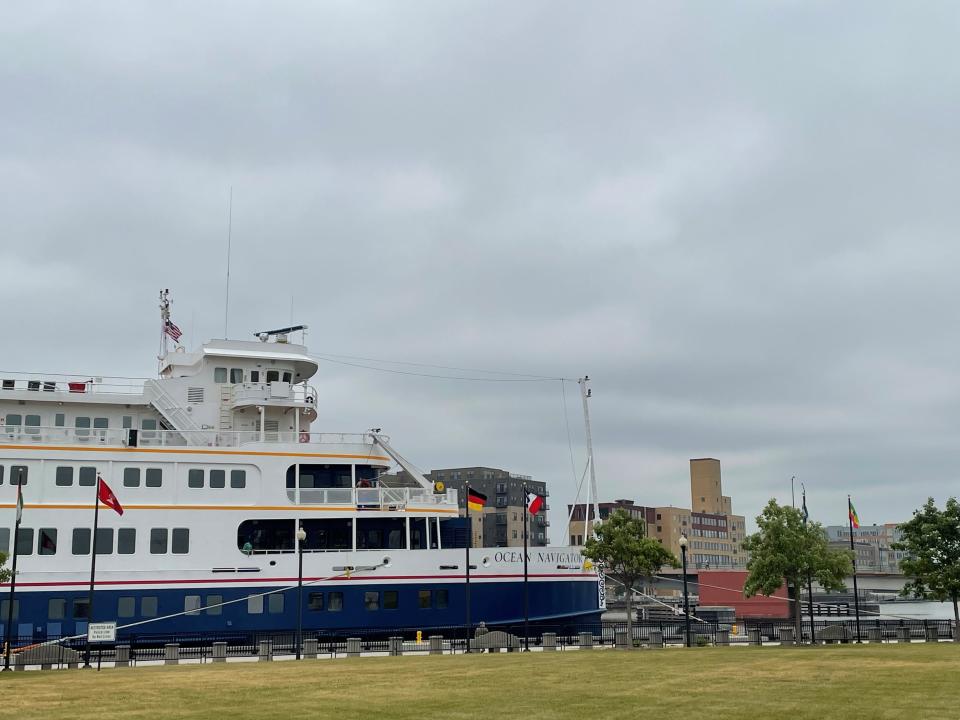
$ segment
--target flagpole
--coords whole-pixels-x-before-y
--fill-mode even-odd
[[[524,519],[523,528],[523,561],[524,575],[523,592],[524,614],[524,633],[525,651],[529,652],[529,610],[528,577],[528,502],[527,489],[525,485],[523,487],[523,508],[522,510]]]
[[[465,560],[466,564],[465,583],[465,593],[466,631],[466,653],[470,653],[470,637],[472,628],[471,621],[470,592],[470,546],[472,543],[472,528],[470,514],[470,487],[469,482],[465,484],[466,495],[465,512],[467,531],[467,539],[465,547]]]
[[[848,521],[850,537],[850,547],[852,554],[853,580],[857,639],[857,644],[861,643],[860,615],[859,610],[859,600],[857,580],[857,572],[856,553],[854,545],[853,524],[853,509],[850,496],[848,494]]]
[[[84,664],[83,668],[90,669],[90,631],[89,627],[93,620],[94,598],[94,591],[96,560],[96,544],[98,524],[99,500],[100,485],[102,481],[98,472],[95,487],[95,495],[94,504],[95,508],[93,529],[91,541],[91,567],[88,597],[87,630],[85,647]]]
[[[16,582],[18,553],[18,538],[21,521],[22,493],[22,485],[18,483],[17,498],[17,514],[15,522],[12,564],[11,571],[11,582],[9,596],[9,601],[5,630],[5,648],[4,671],[10,670],[11,641],[13,616]],[[19,481],[22,482],[22,476]]]
[[[816,645],[814,615],[813,606],[812,583],[812,574],[808,571],[807,578],[808,602],[810,617],[811,644]],[[804,526],[806,527],[808,520],[808,512],[806,502],[805,487],[801,483],[802,489],[803,517]]]

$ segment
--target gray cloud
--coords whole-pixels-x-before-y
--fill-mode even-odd
[[[570,377],[591,373],[598,469],[604,494],[652,504],[685,504],[688,457],[719,456],[736,509],[753,516],[771,494],[788,499],[791,474],[806,482],[815,517],[839,523],[850,491],[865,522],[902,520],[928,496],[956,493],[954,429],[960,420],[960,384],[953,316],[957,301],[958,71],[953,48],[960,18],[954,4],[712,3],[528,3],[88,3],[9,3],[0,10],[0,285],[3,368],[147,375],[154,369],[156,290],[173,288],[175,318],[193,342],[222,334],[227,197],[234,186],[231,337],[294,318],[311,324],[310,345],[319,352]],[[566,387],[576,469],[572,471],[559,382],[488,383],[425,379],[324,362],[320,378],[323,429],[383,428],[424,468],[476,463],[504,466],[551,480],[555,509],[569,501],[583,462],[583,434],[576,385]],[[565,534],[556,511],[553,540]]]

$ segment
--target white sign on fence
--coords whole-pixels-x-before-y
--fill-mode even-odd
[[[104,622],[102,623],[91,623],[88,627],[88,635],[90,643],[105,642],[115,642],[116,638],[116,622]]]

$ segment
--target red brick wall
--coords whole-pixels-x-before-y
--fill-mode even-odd
[[[782,587],[769,597],[758,595],[751,598],[745,598],[742,591],[747,575],[746,571],[698,570],[700,606],[722,606],[735,608],[737,618],[754,618],[758,617],[771,618],[789,618],[789,605],[786,588]]]

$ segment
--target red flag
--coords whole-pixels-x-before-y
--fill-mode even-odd
[[[539,512],[543,505],[544,498],[538,494],[527,492],[527,509],[531,514],[535,515]]]
[[[124,511],[116,496],[103,479],[98,474],[98,496],[99,502],[109,507],[122,516]]]

